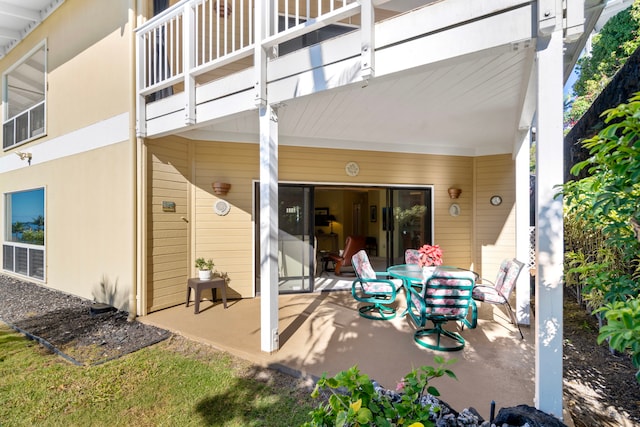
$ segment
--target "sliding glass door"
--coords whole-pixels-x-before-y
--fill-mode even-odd
[[[433,205],[431,188],[405,188],[401,189],[391,188],[386,191],[386,205],[383,209],[383,228],[386,233],[387,253],[387,265],[404,264],[404,254],[407,249],[412,248],[416,249],[425,244],[432,244],[433,238]]]
[[[279,184],[278,215],[279,227],[278,236],[278,265],[279,279],[278,283],[279,293],[302,292],[309,292],[313,290],[313,280],[315,269],[315,247],[313,231],[313,195],[312,186]],[[257,292],[260,292],[260,274],[258,261],[256,279]],[[257,205],[259,207],[259,187],[256,185]],[[260,246],[257,247],[256,260],[260,260]],[[259,242],[259,227],[256,227],[256,237]],[[258,209],[256,225],[260,223]]]
[[[281,185],[279,189],[279,206],[278,210],[279,224],[278,248],[279,278],[279,289],[281,293],[292,292],[311,291],[315,261],[312,216],[313,209],[312,202],[312,189],[308,186]]]

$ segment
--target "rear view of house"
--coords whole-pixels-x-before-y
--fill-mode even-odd
[[[315,291],[322,254],[343,250],[348,237],[361,236],[371,254],[389,265],[401,263],[406,250],[428,243],[441,245],[448,264],[493,273],[505,257],[529,258],[529,144],[534,126],[538,145],[537,212],[545,217],[539,224],[544,287],[536,290],[539,323],[546,324],[561,302],[562,235],[561,208],[551,189],[562,180],[562,87],[584,43],[583,31],[603,7],[602,1],[560,1],[370,0],[257,1],[247,0],[83,0],[5,0],[0,3],[0,25],[10,37],[0,50],[3,120],[0,186],[2,209],[3,272],[87,298],[103,299],[139,316],[183,303],[187,279],[195,275],[194,259],[212,257],[218,270],[228,274],[228,298],[262,298],[261,350],[269,352],[278,350],[277,293]],[[554,386],[561,361],[561,336],[553,335],[540,355]],[[529,279],[523,275],[518,287],[517,310],[519,322],[529,324]],[[538,403],[557,413],[558,394],[548,393]]]

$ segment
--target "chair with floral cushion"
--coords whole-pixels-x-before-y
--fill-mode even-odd
[[[402,285],[402,281],[397,279],[390,279],[386,272],[375,272],[370,263],[369,259],[365,250],[361,250],[352,256],[351,261],[356,273],[357,277],[352,284],[352,295],[359,302],[365,304],[358,307],[359,315],[369,319],[378,320],[388,320],[394,318],[396,314],[396,308],[392,306],[395,303],[398,290]]]
[[[420,260],[420,253],[418,249],[407,249],[405,252],[405,263],[408,264],[419,264]]]
[[[407,301],[409,317],[417,328],[414,334],[414,339],[417,344],[427,348],[442,351],[454,351],[462,349],[465,344],[465,340],[459,333],[444,329],[444,325],[448,322],[461,322],[462,327],[474,328],[477,323],[477,312],[475,304],[472,298],[472,292],[475,282],[476,274],[470,271],[447,267],[437,267],[434,273],[424,281],[422,289],[410,286]],[[434,327],[430,328],[426,327],[427,321],[433,322]],[[467,319],[471,313],[471,322]]]
[[[480,283],[476,284],[473,290],[473,299],[481,302],[506,306],[511,323],[517,326],[522,339],[524,338],[518,322],[509,302],[510,295],[525,264],[515,259],[506,259],[502,261],[495,282],[492,282],[486,279],[480,279]]]

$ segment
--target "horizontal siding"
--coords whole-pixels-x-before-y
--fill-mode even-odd
[[[475,159],[476,167],[476,216],[475,220],[476,236],[476,249],[480,272],[489,279],[493,280],[501,262],[505,258],[515,257],[516,251],[515,240],[516,236],[515,221],[515,165],[510,155],[479,157]],[[504,200],[500,206],[492,206],[489,201],[492,195],[499,195]]]
[[[228,291],[230,297],[251,297],[254,293],[254,254],[253,181],[259,177],[259,148],[258,144],[227,143],[208,141],[190,141],[172,138],[170,144],[160,144],[153,152],[163,161],[151,162],[153,195],[149,200],[150,219],[155,225],[149,234],[150,263],[153,267],[154,297],[159,305],[173,294],[178,302],[183,303],[184,281],[178,279],[181,263],[187,263],[187,274],[195,274],[190,260],[196,257],[212,258],[218,271],[226,272],[229,276]],[[476,159],[467,157],[374,152],[281,146],[279,150],[279,180],[287,182],[311,182],[343,184],[390,185],[431,185],[434,190],[434,205],[435,243],[443,247],[445,263],[478,270],[486,269],[493,275],[501,259],[515,248],[515,234],[512,210],[514,198],[514,165],[510,156],[488,156]],[[182,213],[168,220],[161,209],[161,201],[170,196],[180,201],[178,208]],[[181,202],[189,200],[187,191],[181,191],[189,164],[193,164],[193,199],[183,208]],[[212,206],[221,198],[232,206],[227,216],[216,215]],[[229,193],[223,196],[214,194],[212,184],[220,181],[232,184]],[[188,226],[196,230],[190,243],[179,244],[181,230]],[[357,177],[350,177],[345,172],[345,164],[355,160],[361,168]],[[505,201],[497,210],[488,204],[489,196],[499,193]],[[451,200],[447,191],[451,186],[463,190],[459,199]],[[461,215],[454,217],[448,213],[451,203],[459,204]],[[369,202],[381,208],[383,202],[373,196],[376,192],[371,190]],[[377,222],[367,225],[373,234],[381,227],[380,217]],[[184,258],[175,258],[185,247],[189,248]],[[190,226],[180,219],[181,215],[190,218]],[[165,161],[179,153],[183,155],[170,162]],[[192,153],[192,160],[186,159],[187,151]],[[178,166],[174,174],[170,166]]]

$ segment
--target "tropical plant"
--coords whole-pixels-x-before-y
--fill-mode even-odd
[[[610,347],[620,351],[631,350],[636,368],[640,368],[640,332],[640,315],[636,315],[638,304],[636,299],[640,292],[640,243],[635,234],[635,225],[640,219],[640,125],[640,94],[635,94],[629,101],[603,113],[606,127],[595,136],[582,142],[583,146],[589,150],[590,158],[575,165],[570,171],[576,176],[585,168],[589,176],[578,181],[570,181],[563,186],[565,201],[565,215],[574,219],[582,233],[586,235],[592,233],[600,239],[599,247],[586,250],[573,245],[567,256],[569,264],[568,275],[576,274],[583,285],[582,292],[590,306],[608,322],[600,329],[599,342],[609,339]]]
[[[439,396],[438,390],[429,384],[429,380],[446,375],[452,378],[456,378],[455,374],[445,366],[455,362],[454,358],[446,362],[442,356],[433,356],[439,367],[424,366],[413,370],[403,378],[399,385],[397,399],[393,399],[388,395],[379,393],[375,384],[366,374],[362,374],[356,365],[328,379],[325,372],[316,385],[311,397],[317,398],[324,389],[331,393],[327,403],[322,403],[310,413],[311,420],[302,426],[308,427],[331,426],[376,426],[380,427],[398,425],[415,426],[433,426],[440,415],[440,407],[435,400],[429,400],[429,396]]]
[[[201,257],[200,257],[195,260],[195,267],[199,270],[213,270],[214,265],[215,265],[212,259],[205,260],[205,258]]]
[[[640,0],[635,0],[632,6],[620,12],[609,20],[592,39],[592,49],[589,55],[584,56],[578,60],[577,65],[579,76],[572,88],[576,97],[565,109],[565,127],[571,127],[588,109],[596,98],[607,85],[618,70],[622,67],[629,57],[640,45]]]
[[[607,324],[601,328],[598,338],[598,344],[608,339],[610,347],[621,352],[629,350],[632,355],[632,360],[636,368],[640,368],[640,298],[635,298],[624,301],[618,301],[606,305],[597,310],[603,312],[607,320]],[[636,380],[640,383],[640,369],[636,373]]]

